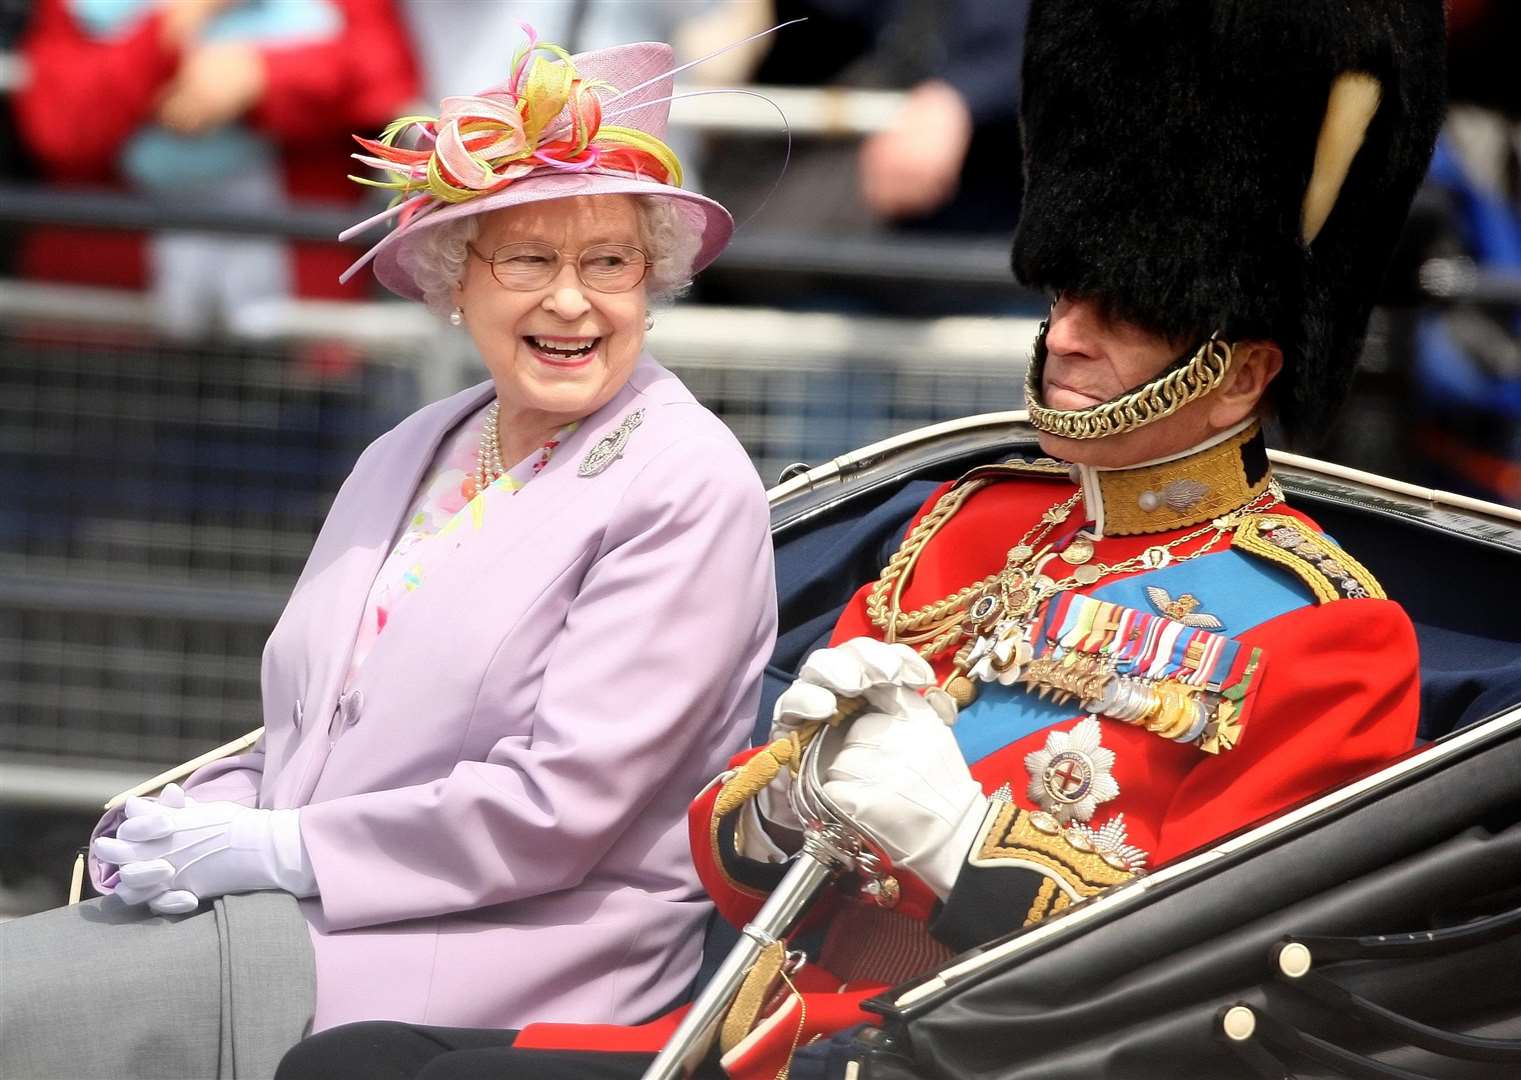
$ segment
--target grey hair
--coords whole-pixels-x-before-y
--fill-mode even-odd
[[[413,242],[404,246],[397,259],[401,267],[412,275],[423,296],[425,305],[436,314],[447,315],[456,305],[454,287],[462,279],[469,252],[467,247],[479,234],[479,215],[470,215],[421,232]]]
[[[647,294],[651,303],[663,303],[674,299],[690,286],[694,265],[702,246],[702,235],[691,219],[680,213],[672,199],[656,196],[635,196],[636,207],[639,213],[641,235],[652,260],[647,285]]]
[[[650,254],[651,264],[645,286],[650,304],[671,301],[689,286],[694,264],[701,248],[702,238],[698,229],[667,197],[634,195],[643,245]],[[443,316],[455,307],[455,285],[462,279],[469,252],[466,246],[478,237],[480,215],[472,215],[423,231],[399,255],[400,265],[411,274],[424,295],[426,307]]]

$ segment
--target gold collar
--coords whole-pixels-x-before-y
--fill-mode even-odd
[[[1182,454],[1122,469],[1108,469],[1078,464],[1075,469],[1083,491],[1084,505],[1096,537],[1146,534],[1191,527],[1221,516],[1249,502],[1266,488],[1271,478],[1261,427],[1253,418]]]

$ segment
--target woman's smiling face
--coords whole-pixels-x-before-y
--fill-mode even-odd
[[[485,214],[472,246],[483,258],[469,257],[455,296],[466,326],[492,377],[501,404],[502,435],[552,429],[596,411],[617,393],[629,376],[642,349],[647,302],[645,283],[623,292],[600,292],[583,285],[576,272],[576,255],[595,244],[616,244],[643,248],[638,209],[631,196],[569,196]],[[559,273],[543,287],[525,290],[510,289],[497,282],[488,259],[503,246],[525,242],[544,244],[561,252]]]

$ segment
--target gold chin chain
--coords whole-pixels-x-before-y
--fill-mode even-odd
[[[1222,383],[1232,364],[1232,345],[1211,336],[1185,364],[1138,388],[1102,404],[1079,410],[1059,410],[1046,407],[1041,396],[1042,353],[1039,348],[1026,369],[1025,405],[1031,425],[1040,431],[1066,438],[1083,440],[1099,438],[1134,430],[1172,415],[1184,406],[1210,393]]]
[[[991,481],[973,482],[945,494],[913,529],[883,571],[867,599],[867,615],[887,641],[915,645],[919,653],[930,661],[960,644],[944,686],[961,706],[970,702],[974,689],[965,675],[974,642],[999,626],[1026,621],[1047,600],[1063,592],[1094,584],[1108,576],[1143,570],[1154,570],[1195,559],[1207,553],[1248,514],[1260,512],[1282,500],[1282,491],[1275,480],[1253,500],[1163,545],[1154,545],[1134,556],[1115,563],[1090,563],[1095,547],[1086,537],[1078,535],[1059,556],[1076,569],[1059,581],[1041,570],[1051,549],[1038,546],[1056,525],[1066,520],[1081,496],[1081,491],[1048,509],[1010,552],[1003,569],[936,602],[905,614],[900,607],[902,591],[922,551],[948,518],[976,491]],[[1173,550],[1210,533],[1214,534],[1195,551],[1175,558]]]

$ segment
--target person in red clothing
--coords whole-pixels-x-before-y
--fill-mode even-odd
[[[13,101],[22,141],[47,180],[70,185],[122,184],[180,205],[272,209],[294,202],[353,204],[359,192],[345,178],[351,130],[374,130],[416,98],[420,84],[409,41],[392,0],[39,0],[20,48],[29,75]],[[34,279],[133,288],[152,283],[159,288],[169,325],[191,330],[203,315],[197,308],[253,296],[353,297],[362,294],[361,285],[339,286],[337,278],[353,255],[337,244],[298,242],[287,248],[271,240],[173,236],[143,239],[134,234],[48,228],[29,235],[19,256],[19,271]]]
[[[722,915],[743,927],[782,876],[802,825],[787,764],[791,734],[836,714],[845,699],[865,699],[822,763],[822,792],[883,859],[881,872],[849,878],[814,913],[823,944],[802,967],[756,964],[699,1073],[755,1080],[783,1075],[813,1041],[871,1019],[861,1000],[972,947],[1036,922],[1410,750],[1418,718],[1418,655],[1411,621],[1364,567],[1282,497],[1264,448],[1268,420],[1301,443],[1322,432],[1347,391],[1381,272],[1430,154],[1442,113],[1443,12],[1439,0],[1373,6],[1182,0],[1136,5],[1034,0],[1026,43],[1023,104],[1026,201],[1012,256],[1018,278],[1055,296],[1027,372],[1026,403],[1046,457],[978,468],[933,493],[876,581],[864,585],[776,706],[772,745],[745,753],[691,807],[693,859]],[[538,1024],[510,1033],[368,1024],[324,1033],[288,1054],[279,1078],[639,1077],[676,1028],[679,1011],[637,1029]]]

